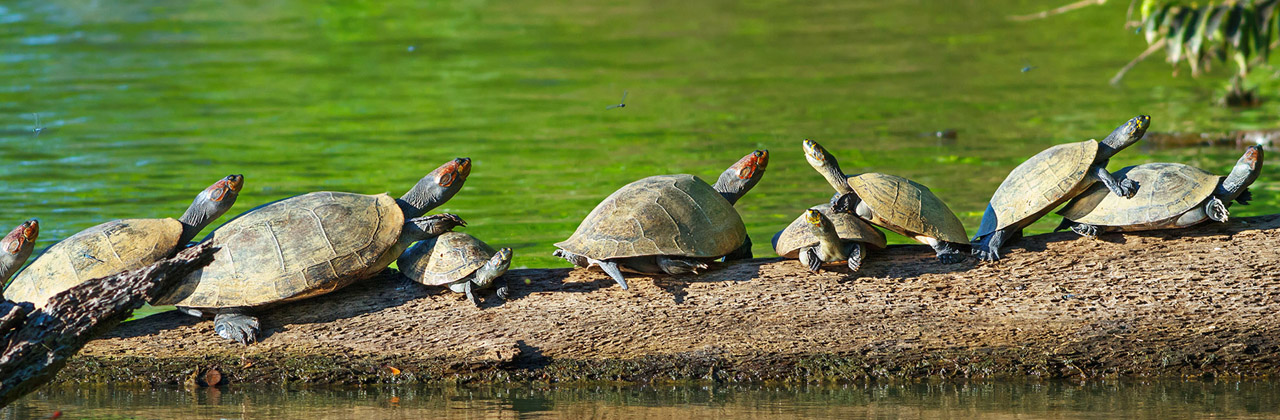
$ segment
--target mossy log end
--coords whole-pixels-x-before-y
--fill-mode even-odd
[[[0,343],[4,349],[0,356],[0,406],[6,405],[47,382],[90,340],[111,330],[130,317],[133,311],[172,286],[180,279],[212,261],[215,248],[207,244],[186,249],[174,257],[149,266],[87,281],[52,297],[44,308],[36,310],[29,304],[0,303]]]
[[[511,270],[513,300],[504,303],[490,297],[478,309],[459,294],[409,283],[392,273],[322,297],[285,305],[262,313],[264,340],[245,348],[214,336],[212,322],[170,312],[127,323],[107,337],[90,343],[60,376],[60,380],[179,384],[195,370],[217,368],[228,382],[339,384],[435,382],[696,381],[854,381],[872,378],[1082,378],[1174,376],[1265,376],[1280,373],[1280,238],[1280,214],[1209,224],[1189,230],[1080,238],[1069,232],[1031,236],[1012,245],[1001,262],[941,265],[926,246],[903,245],[872,253],[855,276],[842,267],[812,275],[793,260],[757,259],[727,265],[698,276],[632,277],[632,290],[620,290],[602,271],[575,269]]]

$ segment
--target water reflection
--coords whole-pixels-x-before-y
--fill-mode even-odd
[[[360,389],[289,389],[277,387],[242,387],[204,388],[191,392],[175,389],[129,389],[107,386],[72,389],[52,387],[31,395],[0,412],[3,419],[35,418],[58,410],[72,418],[232,418],[337,419],[465,417],[506,418],[784,418],[924,417],[928,418],[1091,417],[1107,418],[1124,417],[1180,418],[1202,416],[1229,418],[1264,417],[1280,410],[1280,382],[1107,382],[1080,384],[1061,382],[1015,384],[1007,383],[924,383],[833,386],[700,386],[463,388],[373,387]]]

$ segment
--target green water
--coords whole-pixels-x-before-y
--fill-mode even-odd
[[[662,418],[666,419],[721,418],[1022,418],[1194,418],[1268,418],[1280,411],[1280,384],[1273,382],[1213,382],[1099,383],[1077,384],[1052,382],[1032,384],[987,383],[881,384],[836,387],[826,386],[585,387],[553,388],[531,387],[503,389],[380,387],[357,389],[290,389],[235,386],[189,392],[177,389],[136,390],[112,388],[45,389],[0,412],[0,419],[36,418],[61,410],[65,418],[269,418],[319,420],[338,419],[505,418]]]
[[[1041,10],[1047,2],[1013,1],[660,1],[629,2],[512,0],[307,2],[303,1],[154,1],[16,0],[0,6],[0,225],[11,226],[33,216],[43,222],[39,248],[113,217],[177,217],[203,187],[229,173],[244,173],[247,183],[233,214],[276,199],[317,190],[400,194],[436,166],[458,155],[474,158],[474,170],[461,193],[440,210],[458,213],[471,223],[464,231],[515,251],[514,267],[568,267],[550,254],[601,198],[630,181],[653,174],[690,173],[709,179],[755,148],[768,148],[772,159],[765,179],[738,204],[759,256],[772,256],[768,239],[808,206],[827,200],[832,191],[802,157],[800,140],[815,138],[838,156],[847,172],[879,171],[908,177],[931,187],[974,232],[989,196],[1012,167],[1049,145],[1101,136],[1139,112],[1153,115],[1152,131],[1274,128],[1280,100],[1243,112],[1209,106],[1223,83],[1222,71],[1200,80],[1173,76],[1157,58],[1138,66],[1119,88],[1106,84],[1113,73],[1146,46],[1140,37],[1121,29],[1125,1],[1029,23],[1008,22],[1004,15]],[[1241,153],[1235,148],[1161,149],[1137,146],[1113,158],[1112,169],[1145,162],[1177,160],[1223,174]],[[1280,212],[1275,175],[1266,171],[1254,186],[1254,205],[1232,207],[1234,217]],[[955,129],[959,139],[947,142],[925,133]],[[1032,233],[1050,230],[1058,222],[1052,216],[1031,227]],[[626,107],[606,110],[626,92]]]

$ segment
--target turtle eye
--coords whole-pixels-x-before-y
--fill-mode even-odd
[[[227,189],[225,187],[222,183],[219,183],[214,190],[210,193],[211,200],[216,202],[221,201],[225,197]]]
[[[453,183],[455,179],[455,175],[454,171],[448,171],[437,176],[437,183],[442,187],[449,187]]]
[[[6,248],[6,251],[12,254],[17,254],[20,250],[22,243],[22,239],[17,239],[19,240],[14,240],[10,242]]]
[[[737,176],[741,179],[749,179],[754,174],[755,170],[755,165],[749,163],[739,168]]]

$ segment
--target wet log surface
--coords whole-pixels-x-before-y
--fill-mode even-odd
[[[216,249],[206,244],[185,250],[174,257],[143,268],[87,281],[52,297],[46,307],[35,311],[29,303],[19,305],[6,301],[0,304],[0,344],[4,347],[0,357],[0,406],[4,406],[42,385],[50,381],[74,354],[92,339],[111,330],[130,317],[133,311],[168,288],[193,271],[211,262]]]
[[[246,348],[214,336],[212,323],[170,311],[125,324],[106,338],[90,342],[59,379],[96,382],[179,383],[196,370],[219,369],[225,382],[318,383],[637,381],[700,380],[727,381],[836,381],[902,377],[1069,378],[1242,375],[1261,376],[1280,373],[1280,234],[1280,214],[1206,225],[1188,230],[1080,238],[1069,232],[1032,236],[1013,244],[999,263],[938,264],[927,246],[904,245],[873,253],[856,276],[842,268],[811,275],[795,260],[759,259],[728,265],[699,276],[631,277],[632,290],[622,291],[600,271],[576,269],[511,270],[513,301],[499,303],[489,292],[482,308],[474,307],[461,295],[404,281],[392,273],[322,297],[278,307],[262,313],[264,339]]]

